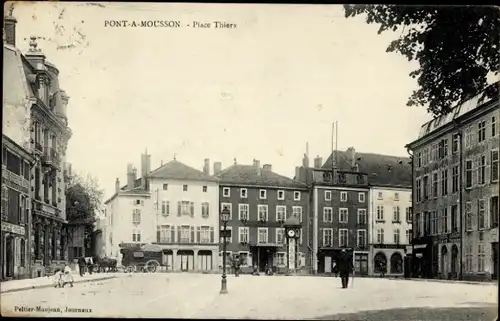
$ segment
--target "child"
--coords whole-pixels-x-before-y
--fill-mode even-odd
[[[62,269],[57,268],[53,277],[54,285],[55,288],[62,287],[63,285],[63,274],[61,270]]]
[[[71,269],[66,262],[65,265],[63,279],[63,283],[62,287],[64,287],[68,282],[72,288],[73,286],[73,282],[74,282]]]

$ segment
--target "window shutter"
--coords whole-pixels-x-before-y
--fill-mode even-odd
[[[161,242],[161,231],[160,226],[157,226],[157,242]]]
[[[194,217],[194,202],[191,202],[190,205],[190,213],[191,217]]]
[[[477,172],[478,168],[477,163],[477,157],[474,157],[472,160],[472,187],[476,186],[478,180],[477,179]]]
[[[198,243],[200,243],[201,237],[201,229],[198,225],[197,230],[197,234],[196,239]]]
[[[172,226],[171,229],[171,242],[174,243],[175,243],[175,234],[176,226]]]
[[[181,216],[181,203],[182,202],[178,201],[178,216]]]
[[[190,230],[191,234],[190,232],[191,236],[191,240],[190,238],[191,243],[195,243],[195,230],[194,226],[191,226],[190,228],[191,232]]]
[[[490,178],[491,177],[490,172],[491,163],[492,157],[491,158],[492,154],[490,152],[489,155],[485,155],[486,160],[485,173],[485,183],[487,183],[491,181]]]
[[[177,242],[180,243],[181,241],[181,232],[182,226],[178,226],[177,229]]]
[[[212,226],[210,229],[210,243],[214,243],[215,233],[214,229]]]

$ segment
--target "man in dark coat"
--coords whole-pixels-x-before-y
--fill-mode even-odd
[[[85,258],[84,257],[80,257],[77,262],[79,267],[79,272],[80,276],[83,276],[85,272],[86,262]]]
[[[340,277],[341,278],[342,288],[346,288],[348,287],[349,279],[349,275],[353,270],[352,257],[347,253],[346,249],[342,249],[342,250],[337,260],[337,265]]]

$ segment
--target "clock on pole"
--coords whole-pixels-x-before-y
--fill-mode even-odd
[[[288,218],[284,225],[286,239],[287,261],[286,260],[287,274],[294,273],[298,266],[297,261],[298,245],[301,232],[301,223],[298,217],[293,216]]]

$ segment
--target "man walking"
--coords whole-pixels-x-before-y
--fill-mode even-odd
[[[349,279],[349,275],[353,270],[352,260],[350,256],[347,252],[345,248],[341,250],[341,252],[338,259],[337,264],[340,277],[341,278],[342,288],[346,288],[348,287]]]
[[[82,276],[83,277],[85,272],[86,262],[85,258],[84,257],[80,257],[78,260],[79,272],[80,276]]]

